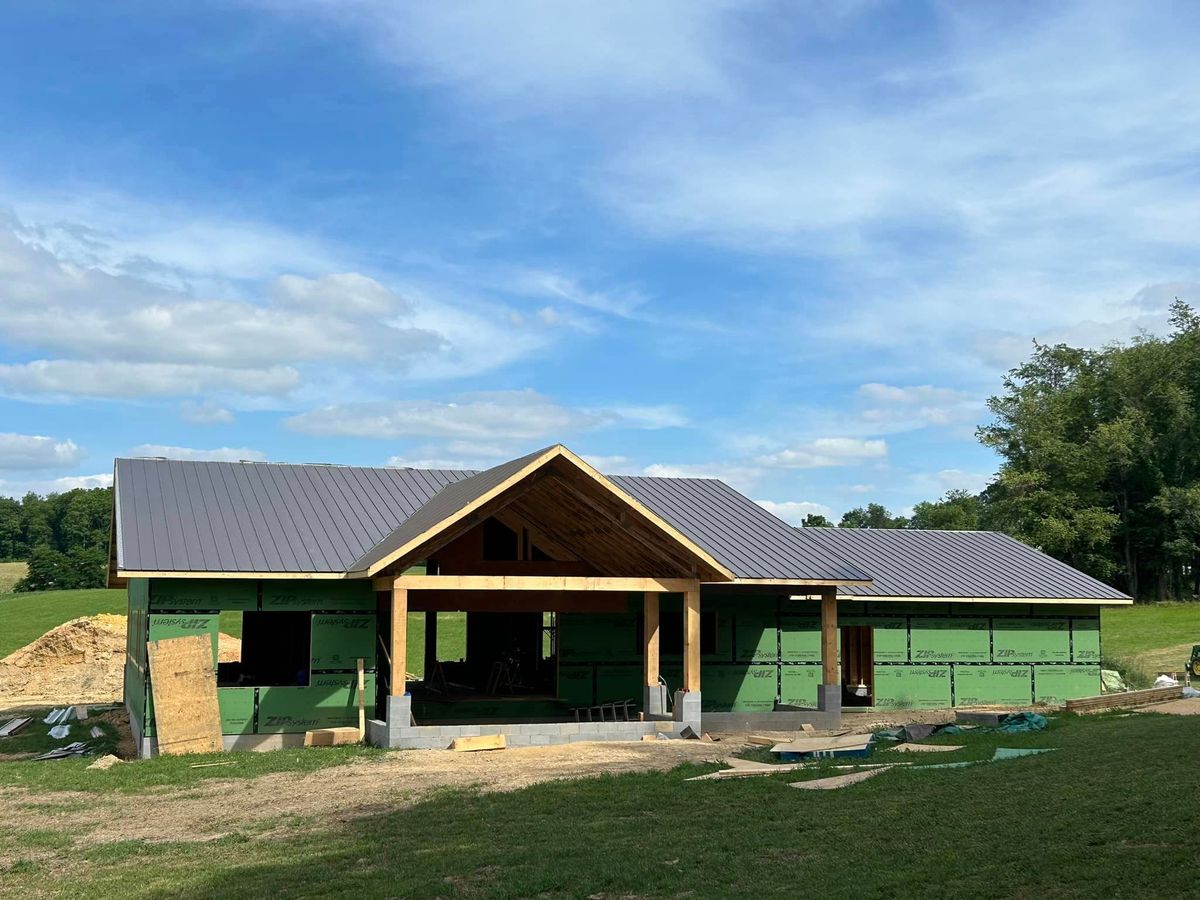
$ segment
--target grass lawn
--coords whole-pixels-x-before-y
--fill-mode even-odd
[[[1116,665],[1141,680],[1152,681],[1157,671],[1181,671],[1193,645],[1200,644],[1200,603],[1184,603],[1174,602],[1105,608],[1102,613],[1102,650],[1105,661]]]
[[[122,590],[93,589],[83,590],[0,594],[0,658],[29,643],[51,629],[74,618],[102,613],[126,614],[126,593]]]
[[[24,577],[27,571],[27,564],[21,560],[14,562],[0,562],[0,593],[6,593],[11,592],[17,581]]]
[[[545,783],[510,793],[451,790],[410,808],[328,819],[271,836],[243,828],[204,843],[86,845],[86,828],[60,827],[27,835],[0,828],[0,849],[17,858],[2,878],[13,896],[54,893],[75,897],[205,897],[258,898],[265,896],[716,897],[783,895],[798,897],[995,897],[1194,896],[1200,769],[1194,762],[1200,718],[1144,715],[1079,718],[1063,715],[1039,735],[956,735],[969,749],[935,760],[988,757],[996,747],[1057,747],[1057,752],[960,769],[891,772],[841,791],[803,792],[786,787],[797,775],[686,783],[684,778],[713,768],[695,765],[660,774],[637,774]],[[139,762],[119,776],[136,779],[143,765],[153,781],[157,771]],[[923,764],[934,760],[884,752],[872,761],[895,757]]]

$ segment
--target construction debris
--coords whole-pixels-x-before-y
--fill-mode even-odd
[[[107,754],[99,758],[87,766],[87,769],[105,770],[123,762],[120,758],[111,754]]]
[[[840,775],[817,779],[790,783],[789,787],[806,790],[830,790],[842,788],[871,778],[883,773],[893,766],[887,765]]]
[[[807,758],[862,757],[869,756],[873,749],[874,739],[873,734],[851,735],[823,738],[814,737],[796,738],[790,742],[780,743],[772,747],[770,752],[779,754],[784,763]]]
[[[358,743],[362,738],[358,728],[351,726],[309,730],[304,734],[304,747],[336,746],[354,744]]]
[[[963,745],[942,745],[903,743],[889,749],[893,751],[904,752],[951,752],[964,749]]]
[[[162,755],[223,751],[222,727],[218,703],[211,639],[206,634],[148,642],[147,646],[158,750]]]
[[[57,740],[65,739],[69,734],[70,730],[70,726],[65,724],[60,724],[49,729],[49,736]]]
[[[506,749],[506,740],[504,735],[499,735],[488,735],[456,738],[451,742],[450,749],[454,751],[476,751]]]
[[[0,727],[0,738],[13,736],[26,728],[32,721],[32,717],[17,717],[10,720]]]
[[[196,764],[189,765],[189,768],[194,768],[192,769],[217,767],[232,766],[236,765],[236,761],[228,761],[226,762],[219,762]]]
[[[81,756],[89,753],[89,745],[81,742],[76,742],[60,748],[55,749],[34,758],[34,760],[43,760],[58,759],[73,756]]]
[[[774,746],[780,741],[776,738],[759,735],[749,735],[746,739],[747,743],[760,746]]]
[[[94,739],[98,739],[104,737],[104,733],[102,729],[98,726],[92,726],[90,730],[90,736]]]
[[[51,725],[62,724],[70,720],[74,708],[68,707],[54,709],[42,720],[44,724]]]
[[[1091,713],[1111,709],[1132,708],[1182,698],[1183,687],[1179,685],[1171,686],[1113,694],[1106,694],[1066,701],[1065,707],[1068,712],[1083,713]]]
[[[0,695],[10,705],[43,705],[67,701],[92,705],[114,702],[122,699],[126,644],[126,616],[100,614],[68,621],[0,660]],[[219,637],[219,655],[222,662],[237,661],[241,658],[240,641],[222,633]]]

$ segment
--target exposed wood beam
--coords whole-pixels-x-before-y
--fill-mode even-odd
[[[700,691],[700,599],[699,584],[694,582],[691,588],[685,592],[684,603],[684,679],[683,690],[689,692]]]
[[[396,575],[373,579],[377,590],[394,590],[402,588],[407,590],[470,591],[583,591],[644,592],[648,591],[680,593],[697,586],[697,582],[691,579],[593,576],[480,575]]]
[[[644,596],[644,682],[647,686],[656,687],[659,683],[660,642],[659,619],[660,598],[658,592],[646,592]]]
[[[822,593],[821,604],[821,644],[822,684],[827,685],[840,684],[837,660],[838,629],[837,618],[837,602],[836,593],[831,590]]]
[[[394,585],[391,589],[391,648],[390,695],[395,696],[402,696],[406,691],[408,590]]]

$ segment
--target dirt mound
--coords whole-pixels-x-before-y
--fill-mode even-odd
[[[68,621],[0,660],[0,707],[44,703],[104,703],[122,699],[126,640],[126,617],[117,615],[100,614]],[[220,661],[237,661],[241,654],[241,641],[223,634],[220,636],[219,655]]]

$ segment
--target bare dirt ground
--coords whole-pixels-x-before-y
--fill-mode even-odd
[[[279,773],[244,779],[214,779],[198,785],[166,788],[133,797],[124,794],[102,795],[78,792],[33,792],[16,788],[0,789],[0,817],[11,830],[64,829],[81,834],[79,847],[124,840],[157,841],[207,841],[244,828],[255,828],[266,834],[303,825],[303,820],[320,820],[323,826],[414,804],[444,788],[474,787],[487,792],[513,790],[540,782],[612,773],[667,770],[683,763],[720,759],[741,746],[695,741],[660,741],[652,743],[585,743],[470,753],[439,751],[396,751],[386,756],[304,774]],[[148,817],[145,810],[152,803],[155,815]]]
[[[1184,698],[1144,707],[1137,710],[1139,712],[1153,712],[1185,716],[1200,715],[1200,698]]]

